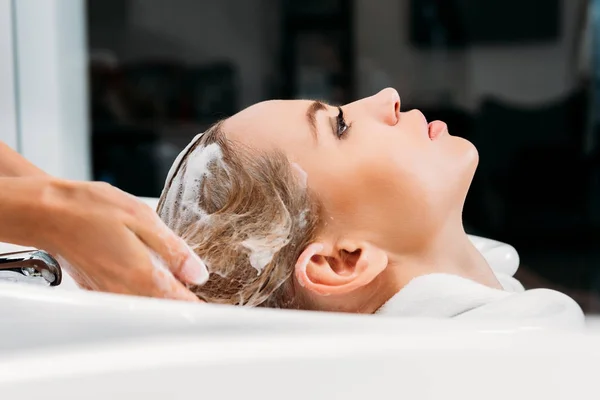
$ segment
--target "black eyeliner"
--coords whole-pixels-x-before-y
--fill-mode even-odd
[[[342,108],[339,106],[337,107],[339,112],[337,117],[338,121],[344,121],[344,117]]]
[[[346,137],[346,133],[350,127],[346,122],[344,118],[344,114],[342,108],[339,106],[337,107],[339,112],[337,116],[337,125],[336,129],[335,134],[338,139],[342,139]]]

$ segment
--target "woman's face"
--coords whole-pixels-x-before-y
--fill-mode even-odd
[[[385,89],[373,96],[341,106],[342,115],[337,107],[317,102],[300,100],[263,102],[250,107],[230,118],[224,124],[223,129],[230,139],[260,150],[276,148],[282,151],[306,173],[308,186],[319,196],[325,208],[326,232],[334,234],[355,234],[385,249],[416,250],[449,224],[460,223],[462,208],[478,159],[474,146],[464,139],[450,135],[444,123],[437,121],[430,124],[419,110],[401,112],[400,97],[394,89]]]

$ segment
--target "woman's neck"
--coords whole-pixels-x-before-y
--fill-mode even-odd
[[[451,241],[453,246],[445,250],[443,254],[446,254],[447,266],[440,264],[442,269],[447,269],[447,273],[454,273],[463,277],[470,279],[487,286],[498,289],[503,289],[491,268],[483,256],[474,245],[463,230],[462,233],[458,234]]]
[[[396,260],[389,268],[398,291],[415,277],[432,273],[446,273],[458,275],[496,289],[503,289],[483,255],[476,248],[468,237],[459,218],[451,222],[434,237],[430,239],[421,251],[409,256],[403,255],[391,256],[389,260]]]

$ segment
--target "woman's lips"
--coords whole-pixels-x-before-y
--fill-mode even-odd
[[[428,124],[428,129],[429,137],[431,140],[435,140],[437,138],[445,132],[447,132],[447,124],[443,122],[438,120],[439,121],[434,121]]]

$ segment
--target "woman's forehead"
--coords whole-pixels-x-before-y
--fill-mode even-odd
[[[250,106],[227,119],[227,124],[232,124],[232,127],[242,123],[267,122],[264,120],[271,118],[271,119],[279,116],[288,117],[295,115],[302,116],[311,102],[307,100],[268,100]]]
[[[229,139],[234,140],[238,140],[245,143],[266,140],[273,141],[284,132],[294,131],[300,129],[309,129],[306,120],[306,111],[311,102],[306,100],[271,100],[255,104],[243,110],[224,121],[223,130]]]

